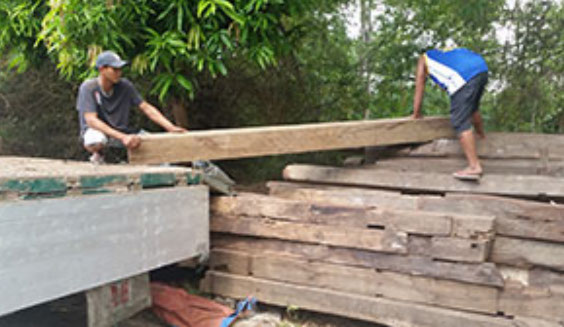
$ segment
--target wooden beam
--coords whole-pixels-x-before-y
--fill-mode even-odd
[[[431,157],[397,157],[378,161],[374,164],[364,166],[361,168],[391,170],[399,172],[429,172],[450,174],[467,166],[466,158],[460,157],[437,158]],[[484,171],[486,174],[507,175],[543,175],[560,177],[564,177],[564,160],[553,161],[534,159],[481,159],[480,162]]]
[[[246,218],[239,217],[239,218],[214,215],[211,219],[211,231],[218,232],[272,238],[318,244],[322,244],[393,253],[407,253],[407,234],[403,232],[376,230],[353,228],[336,228],[332,226],[299,223],[279,221],[270,221],[266,219]]]
[[[208,160],[251,157],[350,148],[358,148],[368,146],[416,143],[424,142],[443,137],[450,137],[454,135],[448,119],[436,117],[430,117],[419,120],[414,120],[407,118],[366,121],[356,121],[279,126],[201,131],[190,132],[185,134],[154,134],[141,136],[142,140],[141,146],[137,149],[129,151],[129,163],[149,163],[182,162],[207,159]]]
[[[482,158],[514,159],[564,160],[564,135],[550,134],[518,133],[488,133],[485,140],[477,140],[477,153]],[[438,157],[454,156],[463,157],[464,155],[458,140],[454,139],[441,139],[415,148],[415,149],[403,153],[412,156],[440,156]]]
[[[211,242],[213,247],[244,251],[253,251],[253,253],[271,253],[275,256],[282,255],[292,255],[310,261],[317,261],[342,265],[365,267],[381,270],[385,270],[414,275],[446,279],[474,284],[502,287],[504,282],[495,264],[491,263],[455,263],[434,260],[430,257],[414,255],[399,255],[370,251],[310,244],[269,239],[255,238],[213,233]]]
[[[252,294],[266,303],[282,306],[293,305],[304,309],[374,322],[394,326],[417,327],[458,327],[462,326],[485,327],[536,327],[540,325],[499,317],[470,313],[399,301],[353,294],[307,286],[302,286],[250,277],[217,272],[209,272],[202,284],[202,289],[212,293],[235,298],[245,298],[248,294]],[[555,322],[545,326],[559,326]]]
[[[468,311],[491,313],[497,313],[497,304],[498,288],[431,278],[363,268],[316,262],[310,262],[287,256],[275,256],[267,254],[258,254],[254,255],[246,252],[216,249],[210,253],[210,269],[243,275],[250,275],[259,278],[340,291],[369,296],[382,296],[386,298],[436,305],[443,307],[456,308]]]
[[[557,178],[545,176],[512,176],[487,174],[478,182],[461,181],[454,178],[449,174],[410,172],[397,173],[392,171],[361,169],[352,169],[306,165],[289,165],[284,170],[284,178],[291,181],[313,182],[329,184],[339,184],[361,186],[379,187],[418,191],[453,192],[467,192],[487,194],[495,194],[532,197],[545,196],[556,198],[564,198],[564,178]]]
[[[523,267],[530,267],[537,266],[564,271],[564,244],[560,243],[546,242],[536,241],[498,236],[494,241],[491,258],[492,262]]]

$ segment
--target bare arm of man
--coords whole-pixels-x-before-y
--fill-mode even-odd
[[[426,67],[425,58],[423,54],[419,59],[416,70],[415,89],[414,99],[413,104],[413,113],[412,118],[417,119],[423,117],[421,110],[424,94],[425,84],[427,75],[426,71]]]
[[[158,109],[149,103],[144,100],[139,106],[139,108],[147,117],[160,126],[169,132],[177,133],[188,132],[185,128],[172,124]]]
[[[107,124],[98,118],[97,113],[93,112],[85,112],[84,117],[86,122],[89,127],[100,131],[106,135],[113,138],[120,140],[124,145],[126,147],[130,149],[135,149],[140,145],[141,141],[138,135],[126,134],[119,131],[111,127]]]

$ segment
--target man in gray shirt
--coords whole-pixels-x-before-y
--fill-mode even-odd
[[[79,113],[80,133],[84,148],[92,154],[90,161],[101,164],[104,160],[101,152],[108,143],[109,138],[117,140],[125,147],[129,149],[135,149],[140,145],[141,140],[136,131],[129,126],[129,111],[131,107],[137,107],[151,120],[169,132],[181,133],[188,130],[173,124],[156,108],[144,100],[129,80],[121,78],[123,66],[128,64],[112,51],[104,51],[97,57],[96,66],[99,72],[99,77],[84,81],[80,87],[77,102],[77,109]]]

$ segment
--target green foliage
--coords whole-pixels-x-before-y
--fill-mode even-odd
[[[93,64],[96,57],[103,49],[113,49],[132,61],[131,69],[134,74],[154,76],[153,92],[162,102],[170,94],[194,96],[195,74],[206,71],[213,77],[227,74],[226,61],[235,56],[248,59],[263,69],[276,64],[277,57],[292,50],[292,32],[301,22],[302,17],[313,10],[332,10],[339,1],[309,0],[203,0],[196,1],[174,0],[98,0],[94,1],[74,0],[27,1],[15,0],[4,0],[0,8],[0,13],[6,28],[0,37],[0,51],[14,49],[18,50],[10,62],[12,67],[27,68],[26,62],[36,57],[38,48],[45,51],[56,64],[60,72],[69,79],[80,80],[95,74]],[[29,45],[25,49],[21,49],[21,44]]]

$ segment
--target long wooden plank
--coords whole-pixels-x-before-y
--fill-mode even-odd
[[[434,305],[451,308],[457,308],[463,310],[490,313],[497,313],[498,288],[409,275],[385,271],[300,260],[289,256],[276,256],[260,254],[255,255],[245,252],[216,249],[210,253],[210,269],[243,275],[250,275],[259,278],[340,291],[370,296],[375,296]]]
[[[356,295],[345,292],[326,290],[313,287],[303,286],[217,272],[208,272],[206,278],[202,284],[203,290],[216,294],[238,298],[244,298],[249,294],[253,294],[262,301],[271,304],[282,306],[294,305],[304,309],[385,324],[392,326],[419,327],[458,327],[462,326],[485,327],[529,327],[538,326],[521,321],[517,321],[500,317],[469,313],[387,299]]]
[[[407,234],[403,232],[392,231],[374,230],[355,228],[337,228],[330,226],[279,221],[270,221],[263,219],[248,218],[213,215],[211,219],[211,230],[215,232],[229,233],[287,240],[354,248],[393,253],[407,253]]]
[[[493,262],[522,267],[528,267],[539,266],[564,271],[564,244],[560,243],[545,242],[511,238],[499,236],[494,241],[491,258]]]
[[[496,217],[495,226],[496,234],[525,238],[564,242],[564,205],[558,204],[550,204],[531,201],[483,195],[461,194],[454,194],[448,193],[444,198],[436,197],[419,197],[417,206],[420,210],[442,212],[465,213],[475,215],[492,215]]]
[[[551,159],[564,160],[564,135],[548,134],[518,133],[489,133],[485,140],[478,140],[477,145],[477,151],[479,156],[484,158],[515,159],[537,159],[546,160]],[[412,156],[464,156],[458,140],[454,139],[441,139],[418,147],[407,153]]]
[[[175,262],[207,253],[209,246],[209,223],[208,190],[206,186],[194,186],[160,189],[148,191],[42,200],[10,202],[0,203],[0,292],[5,295],[0,302],[0,315],[29,306],[102,285],[112,281],[135,275]]]
[[[564,160],[551,161],[547,160],[531,159],[481,159],[480,162],[484,171],[486,174],[507,175],[544,175],[562,177],[564,176]],[[397,157],[378,161],[374,164],[364,166],[361,168],[372,169],[381,169],[405,172],[418,172],[452,173],[467,166],[467,162],[465,158],[461,157],[438,158],[430,157]]]
[[[465,192],[537,197],[544,196],[559,198],[564,198],[564,178],[557,178],[545,176],[520,176],[486,175],[478,182],[472,182],[456,180],[449,174],[425,173],[410,172],[398,173],[392,171],[378,170],[352,169],[306,165],[289,165],[284,170],[284,176],[286,180],[362,186],[380,187],[418,191],[455,192]]]
[[[350,206],[344,206],[325,204],[314,204],[303,201],[285,199],[276,197],[250,193],[240,193],[235,197],[213,197],[211,205],[211,211],[223,215],[246,216],[258,216],[317,224],[364,228],[371,226],[379,226],[383,228],[402,231],[413,234],[450,236],[452,230],[453,215],[418,211],[381,209]]]
[[[420,120],[414,120],[406,118],[365,121],[356,121],[278,126],[189,132],[185,134],[154,134],[141,136],[142,140],[141,146],[135,150],[129,151],[129,162],[134,163],[150,163],[179,162],[206,159],[221,159],[238,158],[339,149],[381,145],[401,144],[426,142],[437,138],[453,136],[453,131],[447,118],[430,117]]]
[[[518,283],[507,283],[505,288],[500,292],[499,305],[499,310],[507,315],[520,315],[548,319],[558,321],[564,324],[564,289],[556,287],[535,287],[522,285]]]
[[[461,263],[445,262],[434,260],[430,257],[426,257],[414,255],[399,255],[327,246],[276,240],[245,237],[212,233],[212,247],[244,251],[255,251],[252,253],[271,253],[275,255],[293,255],[305,260],[331,263],[341,265],[364,267],[382,270],[386,270],[413,275],[433,277],[482,285],[502,287],[504,282],[495,264],[491,263]]]

